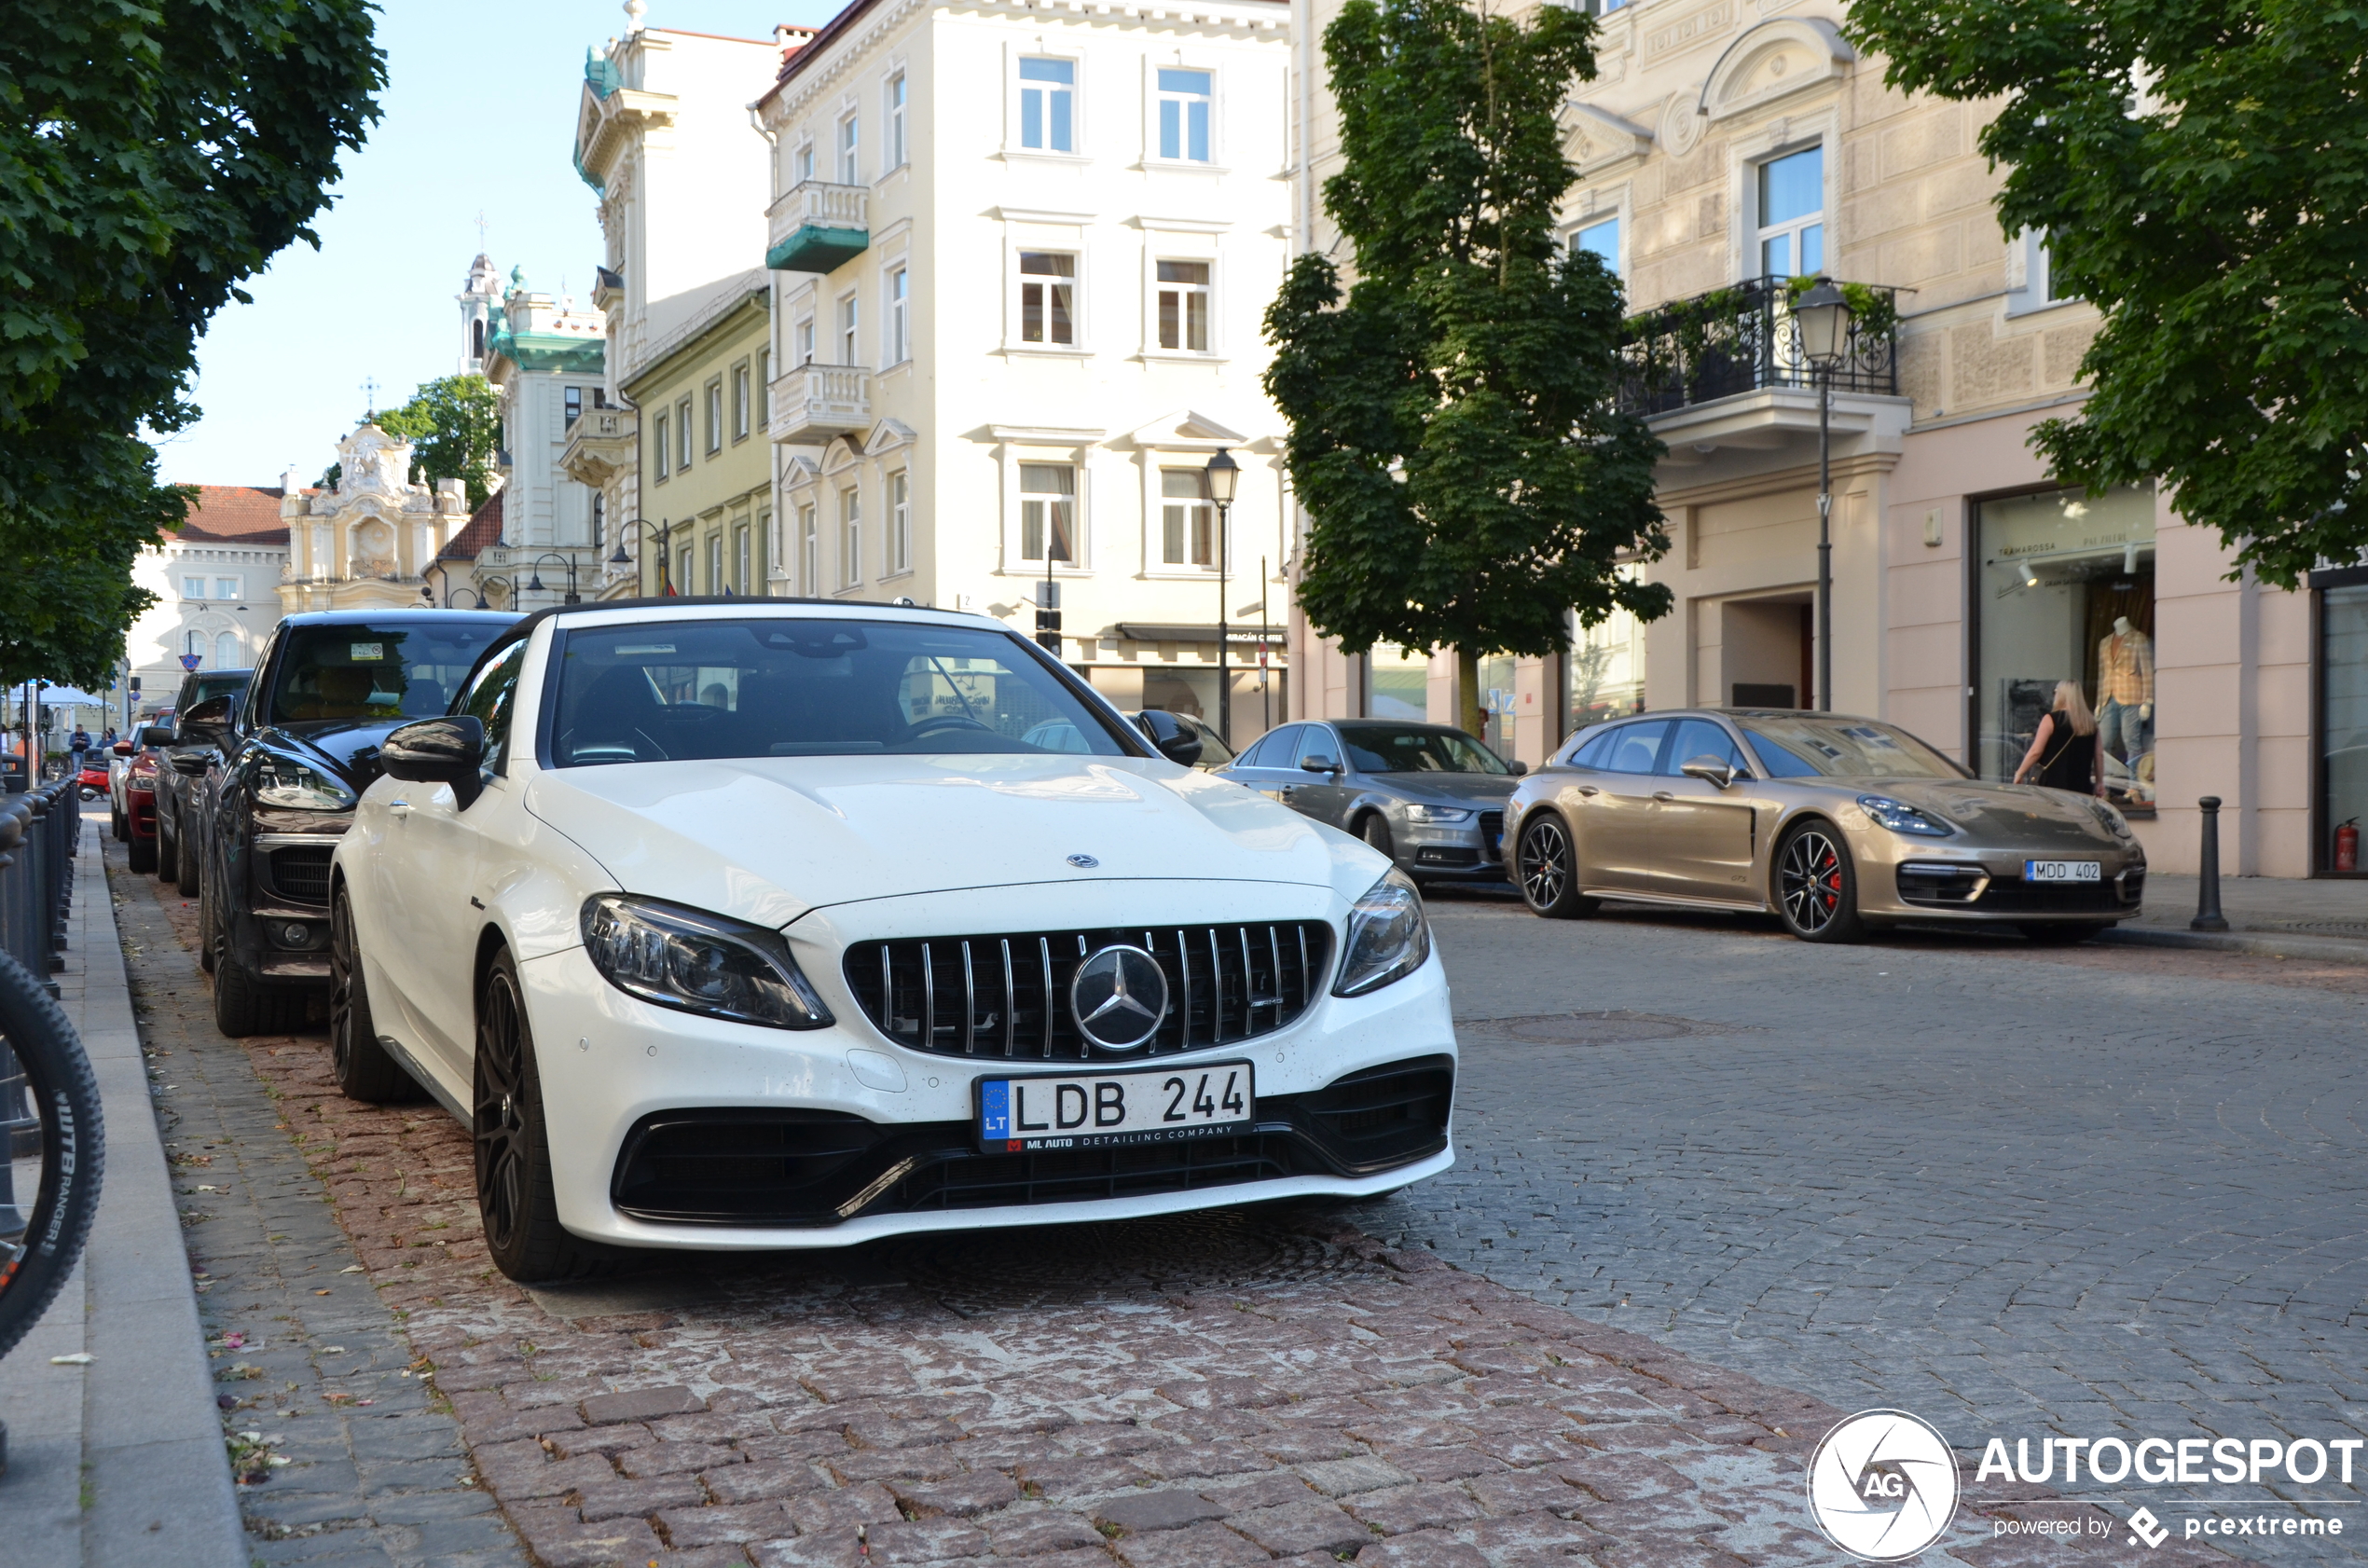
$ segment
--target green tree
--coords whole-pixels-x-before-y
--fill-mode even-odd
[[[151,599],[129,579],[137,553],[186,516],[187,492],[157,483],[155,457],[141,433],[179,430],[198,416],[185,395],[204,325],[275,253],[310,231],[342,150],[359,146],[384,76],[367,0],[12,0],[0,34],[0,550],[17,568],[0,578],[0,681],[38,675],[104,686],[131,622]]]
[[[443,478],[463,479],[472,513],[490,495],[494,463],[503,440],[499,395],[480,374],[450,376],[420,385],[407,405],[379,417],[380,428],[416,443],[413,478],[431,484]]]
[[[1344,168],[1325,184],[1325,204],[1353,246],[1354,281],[1346,290],[1329,256],[1301,255],[1265,321],[1277,351],[1265,385],[1291,425],[1286,458],[1298,497],[1312,517],[1297,596],[1312,624],[1356,653],[1380,641],[1459,653],[1463,726],[1480,732],[1478,661],[1485,653],[1546,654],[1567,647],[1571,609],[1591,626],[1620,606],[1649,618],[1667,610],[1668,589],[1631,580],[1618,566],[1622,551],[1656,556],[1668,547],[1652,486],[1660,444],[1639,419],[1614,407],[1622,291],[1594,255],[1557,244],[1555,207],[1575,178],[1555,117],[1572,81],[1593,76],[1593,21],[1578,8],[1545,5],[1521,23],[1448,0],[1352,0],[1324,36],[1341,120]]]
[[[2320,560],[2353,561],[2368,542],[2368,10],[2276,0],[1854,0],[1852,34],[1888,58],[1887,80],[1899,88],[1988,103],[1981,150],[2009,169],[1998,207],[2006,230],[2045,229],[2057,290],[2094,302],[2105,319],[2081,366],[2092,393],[2077,415],[2042,423],[2032,442],[2065,480],[2096,488],[2154,479],[2172,488],[2179,513],[2214,530],[2262,579],[2290,587]]]

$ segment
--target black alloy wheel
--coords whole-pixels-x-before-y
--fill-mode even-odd
[[[179,876],[179,839],[166,830],[171,817],[161,808],[157,814],[157,854],[156,873],[159,882],[177,884]]]
[[[1778,851],[1778,913],[1790,932],[1802,940],[1822,942],[1850,942],[1864,934],[1855,894],[1855,872],[1846,843],[1838,831],[1825,822],[1812,819],[1796,826],[1786,835]]]
[[[399,1103],[421,1098],[421,1089],[379,1040],[362,969],[350,901],[344,885],[338,885],[332,899],[330,965],[331,969],[330,1027],[334,1075],[341,1092],[349,1098],[370,1104]]]
[[[1599,901],[1578,895],[1577,867],[1570,835],[1563,820],[1551,811],[1539,810],[1522,823],[1517,846],[1517,877],[1525,901],[1535,913],[1546,917],[1567,918],[1592,915],[1599,906]]]
[[[178,816],[179,829],[174,837],[178,851],[176,887],[185,897],[197,897],[201,890],[200,858],[188,832],[188,820],[186,813]]]
[[[582,1241],[566,1231],[558,1218],[537,1062],[515,962],[506,950],[496,955],[479,989],[472,1114],[475,1172],[483,1228],[491,1259],[508,1278],[527,1282],[586,1277],[611,1271],[616,1256],[611,1249]]]

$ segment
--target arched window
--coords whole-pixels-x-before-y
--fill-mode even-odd
[[[236,632],[223,631],[214,639],[214,664],[216,668],[236,668],[240,661],[240,649]]]
[[[480,318],[472,322],[472,357],[482,358],[485,351],[485,321]]]

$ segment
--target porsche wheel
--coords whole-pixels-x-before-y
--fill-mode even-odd
[[[1578,868],[1571,837],[1563,819],[1549,810],[1535,812],[1522,824],[1517,845],[1517,878],[1525,901],[1535,913],[1553,919],[1590,916],[1600,907],[1600,901],[1578,893]]]
[[[1865,933],[1858,909],[1854,868],[1847,844],[1838,829],[1820,819],[1799,823],[1786,833],[1777,851],[1778,912],[1788,931],[1803,941],[1838,943],[1856,941]]]

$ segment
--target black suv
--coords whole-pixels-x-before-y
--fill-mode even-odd
[[[293,1029],[330,985],[328,875],[337,841],[350,826],[359,796],[379,775],[378,748],[387,734],[406,722],[443,714],[483,650],[518,616],[508,613],[404,608],[296,614],[281,622],[242,695],[213,697],[178,716],[178,740],[211,748],[187,814],[195,833],[185,848],[203,853],[200,898],[200,963],[214,974],[215,1020],[222,1032],[234,1037]]]
[[[174,743],[163,748],[155,788],[157,846],[156,871],[159,880],[175,882],[183,895],[196,895],[200,889],[200,856],[180,854],[182,845],[201,842],[202,831],[189,810],[198,791],[192,786],[204,776],[208,747],[185,741],[176,734]],[[184,713],[199,703],[216,696],[235,696],[244,692],[255,673],[252,669],[192,672],[186,677],[171,708],[174,713]]]

